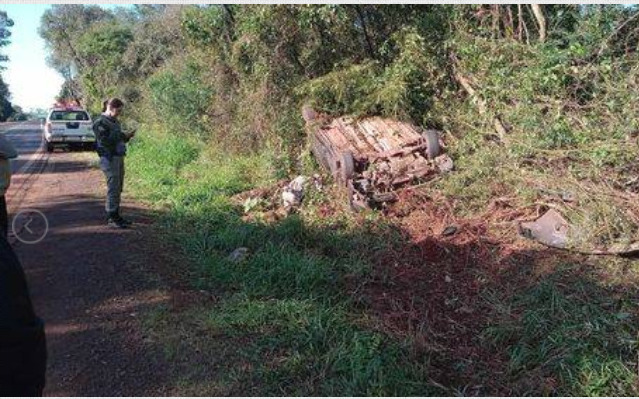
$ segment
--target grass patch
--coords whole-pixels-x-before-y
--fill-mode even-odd
[[[265,158],[257,156],[228,159],[182,143],[177,138],[146,138],[131,148],[129,162],[135,193],[144,198],[169,204],[169,210],[162,216],[161,223],[190,259],[195,261],[194,286],[219,293],[222,301],[203,315],[185,315],[200,333],[212,336],[216,348],[221,340],[238,349],[237,362],[228,369],[225,377],[209,387],[214,392],[222,392],[214,385],[247,386],[252,394],[267,395],[416,395],[441,392],[428,383],[428,365],[411,357],[407,342],[395,340],[356,321],[365,317],[354,305],[346,287],[350,281],[364,281],[370,270],[370,254],[382,249],[393,236],[388,227],[372,218],[356,224],[351,215],[338,213],[330,218],[314,217],[313,212],[292,216],[276,223],[242,221],[242,209],[232,204],[229,197],[238,192],[273,181],[276,174]],[[248,247],[249,256],[241,263],[231,262],[227,256],[238,247]],[[185,344],[175,338],[166,355],[175,356]],[[158,326],[171,315],[159,312],[149,323]],[[322,202],[321,195],[316,194],[314,201]],[[144,160],[152,158],[159,161],[150,163]]]
[[[258,392],[267,395],[321,396],[382,395],[421,395],[438,392],[428,383],[428,368],[407,358],[408,349],[390,341],[382,334],[364,330],[353,323],[357,316],[349,313],[344,306],[321,306],[316,301],[287,299],[256,300],[240,297],[226,302],[222,307],[211,312],[207,321],[208,327],[232,336],[247,335],[255,337],[248,346],[247,358],[256,360],[252,378],[260,382]]]
[[[474,323],[475,314],[469,313],[467,326],[477,329],[470,345],[492,346],[496,362],[456,354],[447,325],[455,317],[455,328],[466,331],[466,320],[458,313],[433,326],[426,317],[420,330],[411,334],[395,334],[386,330],[371,310],[372,303],[356,298],[370,281],[394,291],[394,274],[382,275],[373,269],[380,255],[407,245],[404,232],[376,212],[357,216],[335,209],[327,215],[319,211],[332,203],[328,193],[310,192],[305,207],[297,214],[276,222],[243,219],[243,207],[233,203],[231,195],[277,181],[280,173],[267,155],[224,157],[202,145],[188,143],[179,138],[146,136],[132,147],[128,158],[130,187],[138,197],[153,200],[162,208],[159,225],[193,264],[188,270],[195,288],[214,293],[218,300],[213,304],[176,312],[166,308],[149,317],[148,328],[166,348],[167,357],[176,361],[176,394],[215,395],[398,395],[491,394],[636,395],[636,313],[632,308],[638,301],[631,291],[617,289],[629,275],[617,272],[606,277],[582,273],[591,266],[581,263],[564,269],[546,265],[553,272],[538,276],[517,264],[512,266],[513,280],[481,281],[477,307],[490,310],[483,324]],[[467,157],[463,171],[442,184],[469,186],[469,196],[486,194],[485,190],[472,194],[477,178],[493,185],[486,199],[504,192],[495,181],[514,182],[522,177],[503,170],[495,180],[495,174],[479,173],[481,163],[499,164],[498,152],[485,159]],[[424,293],[415,289],[411,303],[418,307],[435,298],[452,299],[430,294],[428,285]],[[248,258],[238,263],[228,260],[229,253],[240,247],[248,248]],[[475,375],[453,375],[460,364],[473,368]],[[450,296],[459,296],[452,278]],[[602,261],[596,269],[602,271],[611,266]],[[524,199],[529,187],[520,189]]]
[[[518,395],[603,396],[637,395],[636,356],[638,348],[637,333],[636,295],[605,289],[588,278],[578,275],[580,267],[571,266],[555,272],[494,308],[502,311],[497,323],[483,332],[483,337],[495,347],[508,347],[508,372]]]
[[[551,204],[559,208],[571,223],[581,232],[574,237],[574,245],[586,249],[600,248],[639,240],[639,210],[637,206],[637,142],[628,136],[639,126],[638,107],[630,98],[637,87],[637,55],[600,63],[582,63],[583,48],[579,46],[558,49],[555,45],[529,46],[519,43],[467,37],[463,35],[454,40],[459,60],[458,70],[472,81],[478,95],[485,101],[487,112],[480,113],[473,99],[468,96],[460,101],[458,89],[444,96],[434,112],[442,121],[448,131],[450,153],[456,162],[457,173],[438,182],[438,189],[457,200],[457,212],[468,215],[480,214],[494,198],[506,199],[512,206],[532,208]],[[499,118],[507,128],[506,136],[498,138],[493,127],[493,118]],[[576,199],[571,203],[564,203],[562,193]]]

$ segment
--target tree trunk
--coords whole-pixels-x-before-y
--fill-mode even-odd
[[[470,82],[459,70],[456,56],[453,54],[451,58],[454,76],[455,79],[470,96],[476,105],[478,110],[481,115],[484,115],[488,113],[488,108],[486,102],[475,90]],[[498,115],[492,118],[493,126],[501,142],[505,142],[508,130]]]
[[[222,6],[225,11],[227,17],[226,26],[226,30],[227,42],[229,43],[229,47],[231,46],[233,41],[235,37],[235,18],[231,9],[230,5],[224,4]]]
[[[363,12],[360,6],[356,4],[354,7],[357,13],[361,23],[370,58],[376,59],[376,56],[368,30],[365,17]]]
[[[505,27],[507,35],[509,39],[514,37],[515,33],[514,22],[514,18],[511,7],[510,5],[506,5],[506,8],[507,12],[505,18]]]
[[[523,17],[522,8],[521,4],[518,4],[518,22],[517,35],[518,41],[522,42],[523,40]]]
[[[546,39],[546,22],[541,5],[537,4],[531,4],[531,6],[539,27],[539,41],[543,43]]]
[[[500,14],[499,5],[492,5],[491,14],[492,12],[492,30],[493,38],[497,39],[498,38],[500,37],[499,33],[500,19]]]

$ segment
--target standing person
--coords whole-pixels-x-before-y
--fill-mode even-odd
[[[124,179],[124,158],[126,154],[126,143],[135,135],[135,131],[128,133],[124,133],[118,120],[118,117],[121,113],[124,104],[119,98],[112,98],[103,102],[103,113],[93,122],[93,130],[96,136],[96,146],[97,152],[100,157],[100,166],[106,177],[107,189],[106,205],[105,205],[107,224],[113,227],[124,228],[128,227],[131,223],[120,216],[120,202]]]
[[[18,155],[16,149],[6,137],[4,134],[0,134],[0,235],[6,238],[8,233],[8,220],[7,207],[5,195],[11,183],[11,166],[10,159],[16,158]]]

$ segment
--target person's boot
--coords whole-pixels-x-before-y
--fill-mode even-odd
[[[109,213],[107,216],[107,222],[108,226],[116,228],[127,228],[128,226],[117,213],[113,212],[114,213]]]
[[[128,226],[129,226],[133,223],[132,222],[124,218],[120,215],[119,208],[116,212],[117,218],[119,218],[122,223]]]

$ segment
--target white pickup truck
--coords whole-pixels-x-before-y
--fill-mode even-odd
[[[50,110],[47,117],[43,122],[43,134],[46,144],[48,152],[52,152],[56,146],[81,147],[87,149],[91,149],[95,148],[95,136],[92,129],[92,121],[90,115],[85,109],[78,107],[57,107]]]

